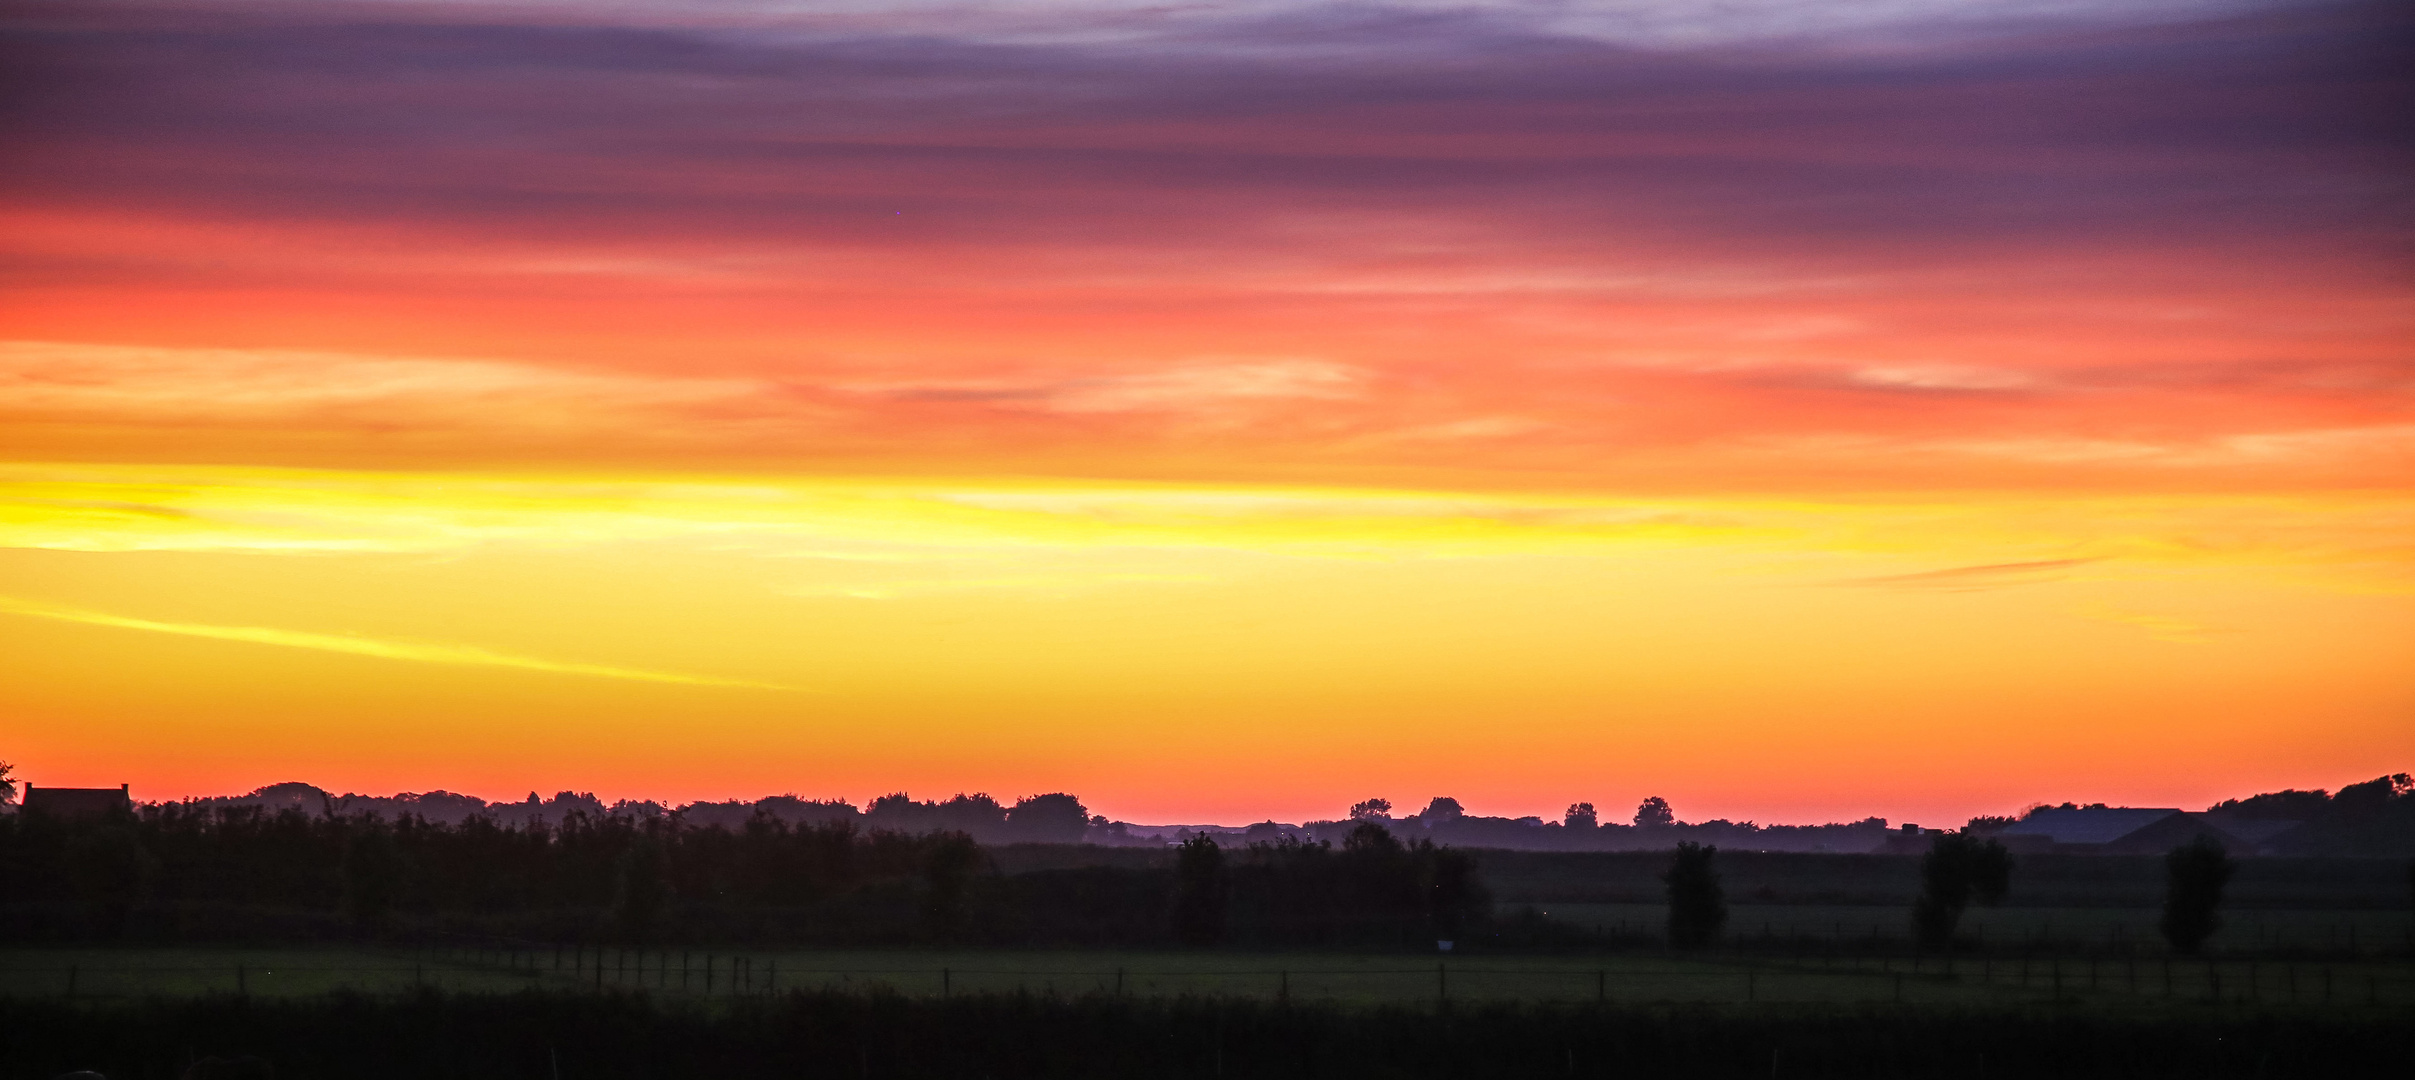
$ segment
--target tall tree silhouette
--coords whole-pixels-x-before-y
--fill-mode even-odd
[[[1006,814],[1006,823],[1013,839],[1028,842],[1080,844],[1089,825],[1089,813],[1076,796],[1064,793],[1051,793],[1021,798]]]
[[[1718,937],[1728,915],[1720,878],[1714,867],[1715,847],[1691,842],[1679,842],[1669,867],[1662,877],[1668,896],[1668,930],[1672,943],[1680,949],[1697,949],[1709,945]]]
[[[381,821],[370,819],[358,821],[348,832],[339,866],[342,888],[340,911],[358,930],[373,931],[385,925],[403,884],[404,866],[390,829]]]
[[[2012,861],[2006,849],[1996,840],[1982,838],[1967,831],[1938,835],[1921,861],[1922,889],[1912,911],[1916,939],[1925,947],[1936,948],[1950,945],[1960,918],[1972,901],[1991,906],[2002,898],[2008,888]]]
[[[1470,920],[1481,916],[1485,901],[1473,859],[1462,851],[1438,847],[1422,840],[1416,853],[1422,865],[1428,896],[1430,922],[1436,941],[1454,941],[1462,938]]]
[[[1198,834],[1180,844],[1177,849],[1173,920],[1176,937],[1186,945],[1205,947],[1220,942],[1225,935],[1230,893],[1230,884],[1223,850],[1211,835]]]
[[[1393,807],[1387,799],[1378,797],[1365,800],[1352,805],[1349,812],[1351,819],[1363,819],[1383,817],[1389,814]]]
[[[1572,830],[1589,831],[1598,828],[1598,815],[1593,804],[1586,802],[1579,802],[1570,805],[1565,812],[1563,823],[1564,827]]]
[[[669,864],[662,843],[652,835],[641,835],[622,852],[615,865],[615,891],[611,910],[614,927],[623,940],[636,944],[651,942],[662,929],[671,899]]]
[[[1644,799],[1639,806],[1633,820],[1636,826],[1646,828],[1668,827],[1675,824],[1675,816],[1669,803],[1664,797],[1652,796]]]
[[[924,889],[921,915],[926,933],[935,941],[951,941],[960,931],[966,918],[971,880],[981,861],[981,851],[972,837],[963,833],[950,833],[934,837],[924,859],[922,874]]]
[[[2194,955],[2219,926],[2218,909],[2224,887],[2235,869],[2223,846],[2211,836],[2200,836],[2166,854],[2167,893],[2159,928],[2174,952]]]
[[[64,851],[69,880],[87,907],[95,932],[106,939],[122,936],[135,905],[142,899],[156,873],[157,860],[144,848],[132,827],[113,824],[87,830],[68,841]]]

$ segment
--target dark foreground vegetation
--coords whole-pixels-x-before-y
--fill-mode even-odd
[[[581,814],[511,827],[476,817],[457,825],[243,808],[166,806],[105,820],[63,820],[32,813],[0,817],[0,941],[146,943],[371,939],[460,934],[533,941],[658,945],[690,942],[807,945],[1113,945],[1426,947],[1483,921],[1488,907],[1469,855],[1366,826],[1336,845],[1287,839],[1227,851],[1203,837],[1177,859],[1172,852],[1134,852],[1129,865],[1042,866],[1003,874],[994,851],[959,833],[863,832],[848,824],[795,825],[761,814],[737,828]]]
[[[1471,949],[1849,949],[2137,951],[2144,941],[2067,918],[2062,934],[1977,935],[1961,924],[1968,907],[1996,905],[2148,912],[2137,929],[2179,954],[2195,953],[2224,924],[2240,927],[2219,949],[2295,954],[2415,950],[2415,929],[2400,925],[2264,936],[2264,914],[2407,911],[2415,866],[2378,859],[2231,858],[2213,847],[2187,847],[2175,856],[2012,855],[1981,834],[1937,834],[1921,856],[1738,852],[1686,844],[1678,852],[1552,853],[1461,850],[1408,840],[1367,822],[1336,844],[1287,838],[1245,844],[1202,836],[1161,849],[1060,844],[981,846],[961,833],[906,833],[787,822],[761,813],[737,827],[586,814],[509,826],[479,817],[459,823],[171,804],[95,819],[0,814],[0,944],[236,944],[365,942],[786,948],[905,946],[1421,950],[1443,939]],[[1900,912],[1846,934],[1833,906]],[[1583,906],[1640,904],[1667,915],[1587,914]]]
[[[2401,1027],[2341,1024],[2310,1016],[2100,1016],[2068,1010],[1972,1013],[1892,1010],[1748,1011],[1701,1008],[1503,1006],[1361,1010],[1229,1000],[989,995],[945,999],[806,993],[708,1008],[626,995],[449,996],[427,993],[399,1000],[341,996],[284,1001],[223,998],[98,1006],[0,999],[0,1078],[43,1078],[87,1068],[117,1080],[209,1074],[191,1066],[204,1058],[258,1059],[241,1071],[218,1066],[216,1075],[278,1078],[626,1078],[843,1076],[864,1078],[1269,1077],[2191,1077],[2386,1076],[2404,1067],[2410,1034]]]

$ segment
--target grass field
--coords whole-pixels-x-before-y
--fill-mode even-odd
[[[2369,1010],[2398,1015],[2415,1006],[2415,966],[2401,960],[2323,962],[2114,960],[2039,956],[1913,963],[1901,957],[1683,958],[1656,955],[1440,957],[1396,954],[941,951],[589,951],[517,950],[87,949],[0,951],[0,991],[15,996],[104,1000],[203,996],[306,997],[341,990],[394,995],[422,987],[469,993],[594,989],[686,998],[757,997],[785,990],[826,989],[922,997],[1014,993],[1048,996],[1213,997],[1358,1005],[1503,1002],[1689,1003],[1738,1006],[1875,1004],[1988,1009],[2059,1001],[2107,1009],[2199,1008],[2211,1002],[2271,1009]]]
[[[2227,912],[2209,947],[2217,953],[2415,954],[2415,920],[2406,910],[2360,910],[2248,909]],[[1962,934],[1999,947],[2018,947],[2030,943],[2076,953],[2097,948],[2160,950],[2156,909],[2129,907],[2008,906],[1970,909],[1962,921]],[[1765,937],[1844,945],[1874,941],[1900,947],[1910,938],[1909,909],[1904,905],[1733,904],[1727,929],[1730,938],[1749,940]],[[1666,921],[1666,906],[1658,903],[1538,903],[1530,906],[1552,919],[1604,933],[1658,935]]]

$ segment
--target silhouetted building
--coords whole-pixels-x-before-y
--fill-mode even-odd
[[[2181,814],[2177,808],[2090,807],[2038,807],[1999,833],[2005,838],[2041,836],[2058,845],[2100,845],[2111,844],[2156,823]]]
[[[2042,842],[2052,845],[2048,850],[2108,854],[2161,854],[2201,836],[2210,836],[2235,853],[2246,854],[2254,851],[2255,845],[2226,829],[2205,814],[2182,811],[2174,808],[2089,807],[2040,807],[1996,834],[2015,850],[2032,850]]]
[[[63,819],[102,819],[118,814],[131,812],[130,784],[116,789],[93,788],[38,787],[29,783],[24,787],[22,809],[30,813],[37,813]]]

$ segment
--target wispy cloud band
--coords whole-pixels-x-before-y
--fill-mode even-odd
[[[36,618],[113,628],[336,653],[382,659],[445,665],[503,668],[552,674],[710,687],[783,691],[795,688],[772,683],[620,666],[553,660],[465,645],[318,633],[266,627],[196,623],[147,619],[0,595],[0,612]]]

